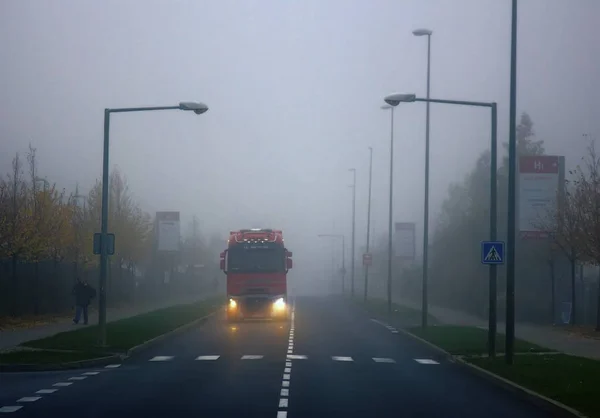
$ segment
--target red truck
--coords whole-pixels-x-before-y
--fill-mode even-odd
[[[270,229],[244,229],[237,231],[231,231],[228,241],[228,248],[220,254],[220,267],[227,276],[227,321],[233,321],[247,319],[264,319],[289,320],[289,313],[287,287],[287,273],[292,267],[292,253],[285,248],[282,231]]]

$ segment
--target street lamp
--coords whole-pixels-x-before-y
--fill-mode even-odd
[[[392,97],[387,97],[384,99],[387,104],[380,107],[385,110],[390,109],[391,111],[391,122],[390,145],[390,162],[389,185],[389,208],[388,231],[388,266],[387,289],[387,300],[388,314],[391,314],[392,310],[391,301],[392,266],[392,232],[393,190],[393,176],[394,134],[394,107],[400,104],[400,102],[412,98],[414,99],[414,95],[399,95]]]
[[[373,148],[369,146],[370,155],[369,178],[368,204],[367,220],[366,249],[366,253],[369,254],[370,244],[370,226],[371,204],[371,196],[372,174],[372,162]],[[369,265],[365,263],[365,269],[364,292],[364,302],[366,303],[367,299],[368,285],[368,273]]]
[[[435,103],[457,105],[481,107],[488,107],[491,111],[491,128],[490,183],[490,240],[495,241],[497,237],[497,104],[494,102],[482,102],[451,100],[431,99],[418,98],[413,94],[401,94],[397,93],[386,97],[386,102],[400,103],[401,102],[420,102]],[[489,321],[488,346],[490,358],[495,355],[496,315],[496,300],[497,272],[496,265],[493,264],[489,266]],[[424,305],[421,311],[426,311],[428,305]],[[423,303],[427,302],[426,294],[423,298]]]
[[[427,36],[427,65],[426,98],[426,121],[425,144],[425,182],[424,205],[423,243],[422,278],[422,327],[427,327],[428,311],[428,302],[427,298],[428,294],[428,240],[429,218],[429,189],[430,153],[430,142],[429,138],[430,132],[430,73],[431,51],[431,39],[432,31],[427,29],[418,29],[413,31],[414,36]]]
[[[147,111],[170,110],[177,110],[192,111],[198,115],[206,112],[209,108],[206,104],[198,102],[180,102],[179,105],[172,106],[145,107],[104,109],[104,131],[103,164],[102,199],[101,222],[100,245],[100,272],[99,295],[99,320],[100,346],[106,346],[106,286],[108,266],[108,217],[109,179],[109,141],[110,119],[111,113],[142,112]]]
[[[353,172],[353,185],[349,186],[353,189],[353,198],[352,221],[352,232],[351,255],[351,297],[354,298],[354,288],[355,266],[355,218],[356,196],[356,168],[350,168],[349,171]]]
[[[318,237],[321,238],[327,237],[332,238],[341,238],[342,240],[342,295],[344,294],[345,286],[345,275],[346,271],[345,266],[345,236],[340,234],[319,234]]]

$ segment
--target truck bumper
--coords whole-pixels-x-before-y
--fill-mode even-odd
[[[285,296],[256,296],[235,296],[229,297],[227,308],[227,319],[232,321],[237,320],[253,319],[262,320],[287,320],[289,317],[289,308]]]

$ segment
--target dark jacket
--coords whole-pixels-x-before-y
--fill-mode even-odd
[[[76,304],[82,306],[86,306],[90,304],[91,299],[95,297],[97,291],[87,284],[83,283],[77,283],[73,288],[72,292],[76,298]]]

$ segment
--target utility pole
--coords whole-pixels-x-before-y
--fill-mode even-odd
[[[372,160],[373,148],[369,146],[370,155],[369,178],[368,203],[367,224],[366,253],[369,253],[370,245],[370,226],[371,204],[371,197],[372,175]],[[367,300],[368,286],[368,277],[369,265],[365,265],[364,293],[364,302],[368,301]]]
[[[354,296],[354,289],[355,267],[355,218],[356,196],[356,168],[352,168],[348,170],[353,172],[353,185],[351,186],[353,190],[353,198],[352,221],[352,232],[351,255],[351,298],[355,297]]]

